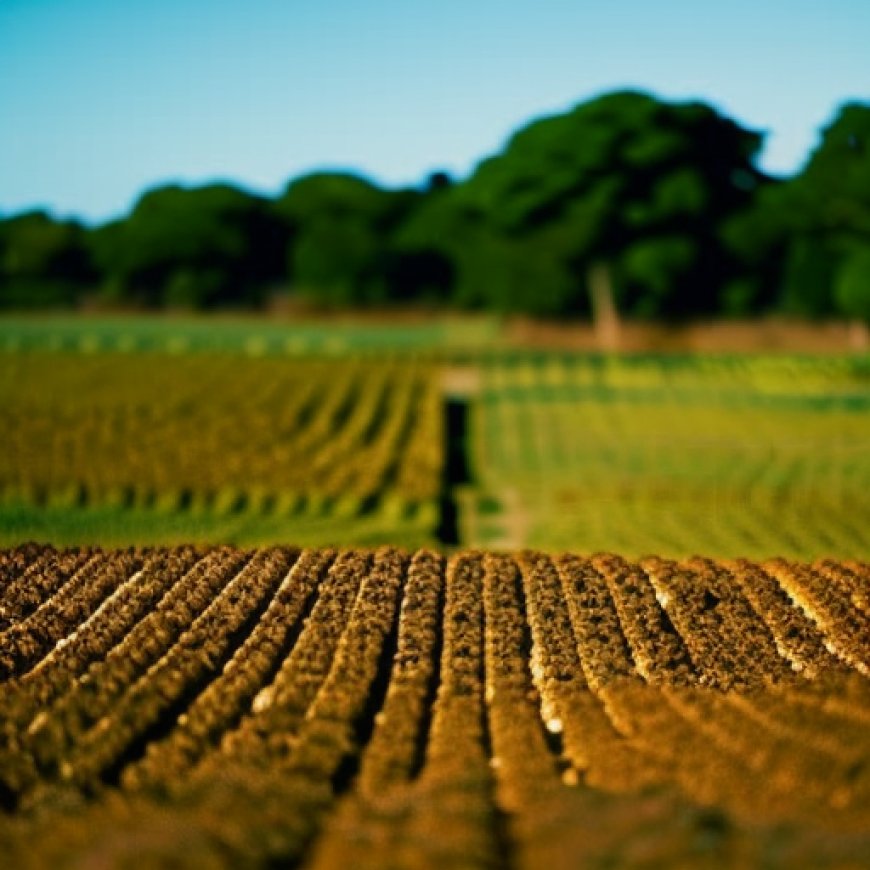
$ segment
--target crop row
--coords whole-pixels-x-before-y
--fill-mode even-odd
[[[791,831],[810,853],[844,866],[865,848],[870,805],[870,685],[866,675],[868,566],[859,562],[670,560],[653,556],[634,562],[615,555],[461,552],[451,557],[384,547],[375,550],[209,549],[62,552],[30,548],[0,553],[0,573],[7,612],[0,740],[0,856],[8,866],[49,865],[73,854],[81,861],[168,863],[184,841],[185,861],[210,866],[287,862],[315,866],[557,866],[577,859],[630,863],[630,833],[642,830],[652,854],[687,864],[704,862],[695,825],[715,827],[717,858],[765,855]],[[23,594],[38,565],[51,575],[36,598]]]
[[[119,582],[118,586],[100,603],[96,610],[72,629],[68,635],[57,641],[52,649],[30,669],[5,685],[3,709],[10,717],[14,709],[17,722],[30,721],[39,709],[51,703],[85,673],[90,666],[103,660],[152,609],[158,606],[176,582],[188,572],[203,554],[192,547],[179,547],[170,551],[160,550],[141,555],[142,563],[137,571]],[[122,553],[106,559],[107,568],[123,573],[126,554]],[[31,627],[40,633],[40,615],[38,611],[27,623],[36,623]],[[178,597],[169,595],[163,609],[174,607]],[[55,596],[46,601],[44,608],[54,610]]]
[[[0,437],[5,445],[0,461],[0,494],[7,502],[72,507],[85,505],[221,512],[247,507],[259,511],[292,511],[301,505],[351,497],[355,505],[387,495],[411,504],[434,499],[440,484],[441,433],[437,383],[432,370],[422,366],[384,363],[238,360],[231,366],[211,359],[151,357],[144,372],[142,358],[119,355],[97,362],[86,357],[69,359],[62,391],[49,379],[55,376],[40,357],[18,359],[19,378],[0,381]],[[113,366],[127,372],[125,381],[105,374]]]
[[[867,558],[870,470],[866,417],[867,391],[859,379],[823,393],[824,376],[807,391],[797,379],[757,383],[729,366],[666,367],[647,364],[609,367],[580,361],[576,365],[490,366],[483,369],[482,392],[473,405],[472,448],[479,485],[496,501],[504,501],[508,489],[527,519],[524,533],[510,545],[558,549],[608,548],[626,554],[744,554],[758,559],[776,553],[806,560],[831,553]],[[467,542],[474,547],[492,543],[485,516],[481,532]]]

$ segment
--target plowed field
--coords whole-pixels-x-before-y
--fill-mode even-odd
[[[621,557],[463,552],[447,558],[433,551],[197,548],[62,551],[30,545],[0,552],[0,865],[5,867],[280,866],[340,867],[864,866],[870,847],[870,564],[851,561],[626,560]]]

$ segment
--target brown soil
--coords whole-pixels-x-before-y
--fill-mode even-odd
[[[40,601],[19,601],[25,582],[71,554],[33,546],[0,552],[3,607],[9,621],[0,631],[5,661],[0,684],[0,866],[157,866],[456,867],[859,867],[870,853],[870,613],[866,610],[870,568],[866,563],[686,560],[464,551],[447,558],[431,551],[180,549],[91,552],[92,562],[115,578],[96,591],[84,582],[42,583]],[[169,565],[176,576],[166,592],[159,575]]]
[[[779,318],[746,320],[697,321],[680,325],[628,322],[622,323],[618,349],[627,352],[779,352],[838,353],[863,350],[860,332],[851,324],[844,322],[821,322],[817,323]],[[517,318],[505,323],[505,332],[509,343],[532,348],[600,350],[592,324],[582,321],[545,321]]]

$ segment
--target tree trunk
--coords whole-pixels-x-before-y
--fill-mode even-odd
[[[611,269],[607,263],[598,260],[590,266],[588,274],[588,282],[591,301],[594,331],[599,349],[606,351],[614,351],[619,349],[620,341],[620,322],[614,296]]]

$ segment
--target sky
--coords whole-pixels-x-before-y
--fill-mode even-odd
[[[320,168],[353,169],[387,186],[421,184],[431,171],[446,170],[458,179],[467,176],[479,160],[498,151],[511,133],[535,117],[565,110],[600,93],[630,86],[669,100],[702,99],[749,128],[767,131],[761,167],[777,175],[797,171],[842,101],[870,99],[870,1],[861,0],[734,0],[730,2],[621,0],[591,4],[576,0],[442,0],[438,3],[397,0],[0,0],[0,215],[37,207],[96,223],[127,213],[144,189],[164,182],[201,183],[219,178],[273,196],[292,178]]]

